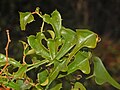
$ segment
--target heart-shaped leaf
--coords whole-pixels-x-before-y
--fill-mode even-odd
[[[33,22],[34,20],[34,18],[31,12],[27,12],[23,13],[24,12],[19,12],[20,16],[20,22],[21,30],[25,30],[26,25],[29,23]]]
[[[43,33],[39,32],[40,33],[37,33],[36,37],[32,35],[28,37],[28,42],[31,47],[36,51],[36,54],[38,54],[44,57],[45,58],[50,58],[49,52],[48,51],[42,43],[41,44],[42,39],[45,39],[45,37]]]
[[[60,34],[61,26],[61,21],[62,21],[60,13],[56,10],[51,14],[51,18],[50,15],[46,14],[42,16],[44,17],[42,17],[44,22],[45,22],[52,25],[53,28],[55,32],[56,38],[60,38]]]

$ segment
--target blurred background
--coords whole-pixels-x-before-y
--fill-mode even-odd
[[[107,69],[112,76],[120,83],[120,0],[0,0],[0,53],[6,54],[4,49],[6,45],[7,42],[6,29],[9,29],[12,42],[10,43],[9,50],[9,55],[10,57],[14,57],[15,59],[20,60],[22,56],[22,53],[23,49],[22,44],[18,41],[21,40],[26,41],[26,36],[28,36],[31,34],[36,34],[40,29],[41,23],[41,19],[39,19],[36,15],[35,18],[36,22],[30,23],[32,24],[27,25],[26,31],[22,31],[20,30],[19,21],[19,12],[23,12],[30,11],[30,12],[34,11],[36,7],[40,7],[40,11],[44,14],[44,13],[48,13],[49,14],[56,9],[61,13],[63,21],[63,25],[70,28],[74,30],[78,28],[86,28],[91,30],[95,32],[101,37],[101,41],[98,45],[94,52],[97,55],[102,59]],[[92,79],[86,81],[89,83],[84,83],[86,84],[88,90],[116,90],[111,86],[107,84],[106,84],[102,86],[96,85]],[[91,82],[90,84],[89,81]]]

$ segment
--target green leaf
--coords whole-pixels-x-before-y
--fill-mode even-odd
[[[26,55],[26,54],[29,50],[28,44],[25,42],[21,40],[19,41],[23,44],[23,48],[24,48],[23,54]]]
[[[38,80],[41,86],[46,86],[48,83],[48,72],[49,71],[45,70],[43,71],[39,73],[38,72],[37,78],[38,76]]]
[[[32,12],[28,12],[22,13],[24,12],[19,12],[20,16],[20,22],[21,30],[25,30],[26,25],[29,23],[33,22],[34,20],[34,18],[32,14],[30,13]]]
[[[27,81],[21,80],[17,80],[16,83],[20,86],[20,90],[22,90],[31,89],[29,88],[33,85],[30,85],[29,81],[25,80]]]
[[[71,90],[86,90],[86,89],[83,85],[82,83],[78,82],[76,82],[73,89]]]
[[[56,86],[50,89],[51,90],[60,90],[62,87],[62,83],[58,83],[60,84],[54,85]]]
[[[48,14],[43,15],[43,21],[49,24],[51,24],[55,32],[56,38],[60,38],[60,34],[61,26],[61,21],[62,21],[60,13],[56,10],[51,14],[51,18]]]
[[[27,69],[27,65],[22,65],[24,66],[19,67],[18,71],[14,74],[14,79],[23,77],[23,75],[26,71]]]
[[[52,61],[55,57],[56,53],[57,49],[56,51],[57,48],[56,47],[55,40],[51,39],[48,39],[47,44],[51,57]]]
[[[66,64],[67,60],[64,58],[62,62],[60,62],[56,60],[54,62],[54,67],[52,71],[49,75],[49,83],[46,88],[46,90],[47,90],[47,89],[53,80],[58,76],[59,72],[63,69]]]
[[[110,83],[110,84],[118,89],[120,89],[120,84],[115,81],[110,75],[105,68],[101,60],[99,59],[101,58],[96,57],[95,56],[93,61],[94,63],[94,74],[96,83],[100,85],[104,84],[106,82]]]
[[[55,35],[54,31],[50,30],[47,30],[51,36],[53,40],[54,38],[55,40]]]
[[[67,70],[68,74],[69,74],[77,70],[81,70],[83,73],[88,74],[90,73],[90,67],[89,60],[91,57],[91,53],[90,52],[86,52],[82,51],[84,52],[80,51],[75,55],[75,60],[71,63],[68,65],[68,72]]]
[[[49,62],[49,60],[41,60],[43,61],[38,60],[38,61],[32,64],[28,65],[28,67],[27,71],[31,70],[31,69],[39,67],[39,66]]]
[[[82,29],[79,29],[76,31],[77,37],[76,36],[77,40],[76,45],[72,51],[69,56],[69,61],[74,55],[75,54],[80,50],[80,49],[84,47],[91,48],[95,48],[98,41],[98,37],[97,34],[94,33],[94,32],[84,29],[86,30]]]
[[[40,12],[40,8],[38,7],[37,6],[35,12],[38,13]]]
[[[15,90],[20,90],[20,88],[19,84],[15,83],[12,81],[9,82],[5,85]]]
[[[54,68],[52,72],[50,73],[49,78],[50,80],[49,81],[50,83],[56,78],[58,74],[61,70],[64,65],[65,65],[66,61],[66,60],[61,61],[63,62],[58,62],[57,59],[54,63]]]
[[[21,87],[24,83],[24,81],[22,80],[17,80],[16,83],[17,84]]]
[[[12,58],[7,59],[9,60],[9,64],[13,65],[15,67],[21,67],[23,65],[21,63],[17,61]]]
[[[30,49],[32,50],[27,51],[26,55],[28,55],[35,54],[35,50],[34,49]]]
[[[8,78],[7,80],[6,76],[2,76],[1,74],[0,79],[0,83],[4,85],[4,84],[8,82]]]
[[[45,38],[45,37],[43,33],[39,32],[40,33],[37,33],[36,37],[32,35],[28,37],[28,42],[31,47],[36,51],[36,54],[38,54],[44,57],[45,58],[50,58],[49,52],[48,51],[41,42],[43,38],[44,40]]]
[[[20,62],[19,62],[12,58],[8,58],[8,60],[9,64],[13,65],[15,67],[20,67],[21,66]],[[6,56],[2,54],[0,54],[0,67],[5,65],[6,63]]]
[[[76,34],[73,30],[66,28],[62,27],[61,32],[62,37],[63,35],[64,40],[65,40],[63,45],[57,55],[56,58],[58,60],[62,57],[75,45],[76,41]]]
[[[95,48],[97,44],[98,40],[98,35],[95,33],[89,30],[84,29],[86,30],[79,29],[78,28],[76,32],[77,34],[78,43],[76,44],[82,44],[82,47]]]

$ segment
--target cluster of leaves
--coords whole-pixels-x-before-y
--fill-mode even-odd
[[[93,75],[88,78],[94,77],[97,84],[101,85],[106,82],[110,83],[110,84],[119,89],[120,89],[120,85],[112,78],[106,70],[100,59],[100,58],[93,56],[92,55],[91,51],[88,49],[94,48],[96,47],[98,40],[99,42],[98,36],[97,34],[89,30],[85,29],[78,29],[74,31],[68,28],[63,27],[62,25],[62,21],[60,13],[56,10],[51,14],[51,16],[47,14],[42,15],[40,11],[39,13],[39,8],[36,8],[35,12],[31,13],[32,12],[20,12],[20,25],[22,30],[25,30],[26,25],[34,21],[34,17],[33,14],[37,14],[38,15],[43,19],[43,23],[40,32],[38,32],[36,36],[34,35],[30,35],[27,40],[28,40],[28,44],[22,41],[24,47],[23,58],[23,63],[21,63],[17,61],[12,58],[9,58],[9,65],[3,72],[0,76],[0,84],[14,89],[17,90],[23,90],[33,88],[39,90],[59,90],[63,88],[63,85],[61,79],[73,73],[78,70],[85,74],[90,74],[91,70],[90,64],[94,63],[94,68]],[[70,90],[77,90],[81,89],[82,90],[86,90],[86,89],[83,84],[83,83],[76,81],[71,84]],[[26,73],[35,68],[39,68],[39,72],[37,74],[37,78],[35,82],[26,74]],[[0,54],[0,66],[1,70],[2,68],[5,64],[6,60],[6,56],[2,54]],[[44,23],[49,24],[52,26],[53,30],[43,30],[44,24]],[[32,63],[30,64],[25,61],[25,57],[29,55],[33,56],[32,57]],[[46,37],[44,33],[49,32],[50,37]],[[10,71],[11,68],[16,70],[17,68],[17,71],[11,72]],[[43,41],[46,42],[46,45],[43,44]]]

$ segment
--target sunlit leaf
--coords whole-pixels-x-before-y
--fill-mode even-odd
[[[21,66],[20,62],[19,62],[12,58],[8,58],[8,60],[9,64],[13,65],[15,67],[20,67]],[[5,65],[6,63],[6,56],[2,54],[0,54],[0,67]]]
[[[50,58],[49,52],[48,51],[42,43],[41,44],[42,39],[45,39],[45,37],[43,33],[39,32],[40,33],[37,33],[36,37],[32,35],[28,37],[28,42],[31,47],[37,52],[35,53],[41,55],[46,58]]]
[[[23,66],[19,67],[18,71],[14,74],[14,79],[18,78],[23,77],[23,76],[27,69],[27,65],[21,65]]]
[[[86,30],[82,29],[78,29],[76,30],[77,36],[78,41],[77,44],[83,44],[81,45],[82,47],[95,48],[96,47],[98,40],[98,35],[95,33],[89,30],[84,29]]]
[[[37,6],[35,12],[39,13],[40,12],[40,8],[38,7]]]
[[[47,44],[51,57],[51,59],[54,59],[56,54],[56,49],[58,49],[54,47],[56,47],[55,44],[55,40],[51,39],[48,39]]]
[[[9,64],[13,65],[15,67],[21,67],[23,65],[21,63],[17,61],[12,58],[7,59],[9,60]]]
[[[55,32],[56,37],[60,38],[60,34],[61,26],[61,21],[62,21],[60,13],[56,10],[51,14],[51,16],[47,14],[43,15],[43,18],[44,22],[45,22],[52,25],[53,28]]]
[[[62,27],[61,31],[61,35],[62,35],[65,41],[64,41],[63,45],[57,55],[56,58],[58,60],[62,57],[75,45],[76,41],[76,34],[73,30],[66,28]]]
[[[82,51],[84,52],[80,51],[75,55],[75,60],[71,63],[70,64],[69,66],[68,64],[68,72],[67,70],[68,74],[69,74],[77,70],[81,70],[83,73],[88,74],[90,73],[90,67],[89,60],[91,56],[91,53],[90,52],[86,52]]]
[[[19,41],[23,44],[23,48],[24,48],[23,54],[26,55],[26,54],[29,50],[28,44],[25,42],[21,40]]]
[[[94,74],[96,83],[100,85],[104,84],[106,82],[110,83],[110,84],[118,89],[120,89],[120,84],[115,81],[110,75],[105,68],[101,60],[99,59],[101,58],[96,57],[95,56],[93,61],[94,63]]]
[[[28,50],[26,54],[27,55],[35,54],[35,50],[33,49],[29,50]]]
[[[25,30],[27,24],[33,22],[34,20],[34,18],[32,14],[30,13],[32,12],[28,12],[22,13],[24,12],[19,12],[20,16],[20,24],[21,30]]]
[[[84,47],[91,48],[95,48],[98,41],[98,37],[97,34],[94,33],[94,32],[84,29],[86,30],[82,29],[79,29],[76,31],[77,37],[76,36],[77,40],[76,45],[72,51],[69,56],[69,60],[70,59],[74,56],[74,54],[80,50],[80,49]]]
[[[47,30],[50,34],[53,40],[54,38],[55,40],[55,33],[51,30]]]

